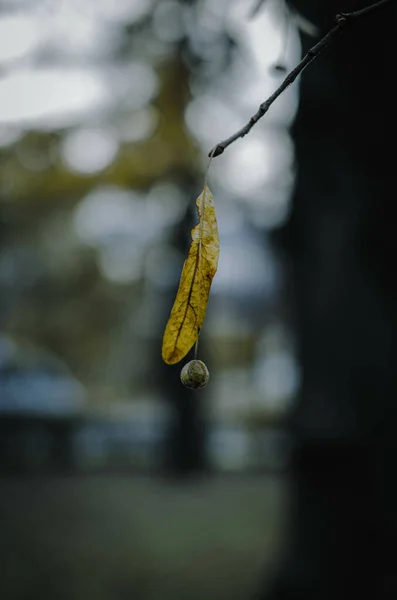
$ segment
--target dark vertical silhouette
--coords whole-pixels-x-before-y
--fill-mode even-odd
[[[300,395],[288,425],[293,445],[291,460],[291,487],[284,553],[274,584],[262,597],[268,600],[338,600],[367,597],[383,600],[397,598],[397,572],[394,557],[397,534],[397,290],[396,261],[397,257],[395,171],[396,116],[397,94],[393,83],[397,12],[396,3],[391,3],[359,20],[305,71],[301,79],[299,111],[293,128],[298,170],[292,217],[279,238],[292,263],[291,300],[294,306],[303,377]],[[326,31],[335,13],[363,8],[363,2],[303,1],[293,3],[302,13]],[[315,43],[302,35],[303,53]]]

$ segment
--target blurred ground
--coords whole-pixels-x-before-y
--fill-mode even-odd
[[[0,598],[7,600],[132,600],[188,599],[193,600],[248,599],[276,556],[280,535],[284,479],[279,476],[217,476],[186,484],[172,483],[144,476],[116,475],[98,475],[89,477],[1,478],[0,483],[1,536],[0,541]]]

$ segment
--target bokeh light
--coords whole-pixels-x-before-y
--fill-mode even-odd
[[[49,129],[66,126],[77,122],[90,111],[94,111],[101,107],[107,99],[108,95],[104,80],[95,71],[84,69],[66,69],[45,68],[41,69],[26,69],[11,73],[0,80],[0,123],[21,125],[33,127],[42,127]]]
[[[72,132],[65,137],[62,144],[62,152],[66,165],[73,170],[85,174],[92,174],[101,171],[110,165],[116,157],[119,148],[117,139],[113,130],[109,129],[82,129]]]

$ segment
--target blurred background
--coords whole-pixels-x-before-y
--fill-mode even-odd
[[[237,2],[66,1],[2,2],[0,29],[1,257],[0,409],[4,425],[4,467],[29,471],[68,466],[85,471],[111,467],[155,468],[164,466],[161,445],[180,420],[180,411],[186,411],[189,448],[182,458],[169,455],[170,467],[190,470],[203,452],[217,470],[253,467],[259,454],[252,452],[253,430],[262,422],[284,413],[293,397],[300,377],[294,354],[294,339],[288,324],[288,305],[283,295],[284,266],[269,237],[289,215],[293,173],[293,148],[288,129],[297,108],[296,88],[284,94],[261,126],[212,165],[209,179],[216,201],[222,251],[202,340],[202,357],[211,367],[211,386],[198,396],[182,389],[178,381],[180,367],[163,367],[160,356],[162,338],[190,240],[190,228],[197,222],[195,200],[201,191],[209,148],[235,131],[280,82],[286,68],[296,63],[299,51],[298,35],[283,3],[272,2],[252,16],[255,3]],[[268,466],[279,466],[279,456],[271,451]],[[15,418],[19,422],[9,439]],[[14,443],[19,433],[25,441]]]
[[[200,340],[200,357],[210,367],[210,385],[197,393],[183,388],[178,377],[183,363],[170,368],[161,361],[162,338],[197,217],[195,201],[201,191],[210,149],[242,126],[332,23],[335,12],[361,7],[363,3],[305,0],[289,5],[280,0],[0,0],[0,596],[6,600],[245,599],[269,584],[280,563],[286,567],[281,580],[292,589],[271,596],[278,599],[355,597],[346,580],[361,571],[378,573],[369,559],[380,544],[362,544],[363,522],[397,530],[392,514],[397,491],[387,492],[396,457],[393,404],[397,385],[390,366],[396,358],[392,332],[397,330],[393,268],[396,252],[390,201],[395,168],[384,144],[393,144],[395,94],[386,86],[392,65],[395,18],[377,17],[336,44],[275,102],[264,120],[211,164],[208,182],[215,198],[221,246],[220,259]],[[366,470],[371,463],[382,465],[383,471]],[[351,540],[361,540],[361,555]],[[386,571],[389,561],[376,558]]]
[[[289,216],[294,174],[293,144],[288,130],[297,109],[297,88],[286,91],[260,126],[212,163],[208,181],[215,197],[222,251],[201,341],[200,357],[210,366],[211,384],[199,393],[183,389],[178,376],[183,363],[170,368],[161,362],[162,337],[190,242],[190,230],[197,220],[195,201],[201,191],[210,148],[244,124],[300,57],[297,25],[281,2],[183,0],[10,0],[0,2],[0,356],[0,596],[5,599],[109,600],[173,598],[239,598],[250,592],[276,552],[288,445],[283,422],[300,380],[285,288],[286,264],[270,236]]]

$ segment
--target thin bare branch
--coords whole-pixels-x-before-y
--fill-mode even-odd
[[[314,46],[309,51],[293,70],[289,73],[281,84],[271,96],[260,105],[258,110],[250,119],[248,123],[228,138],[214,146],[208,155],[214,158],[222,154],[224,150],[238,139],[247,135],[254,126],[267,112],[273,103],[297,78],[310,63],[337,37],[345,30],[348,24],[395,0],[379,0],[379,1],[365,8],[349,13],[341,13],[335,16],[335,24],[325,36]]]

